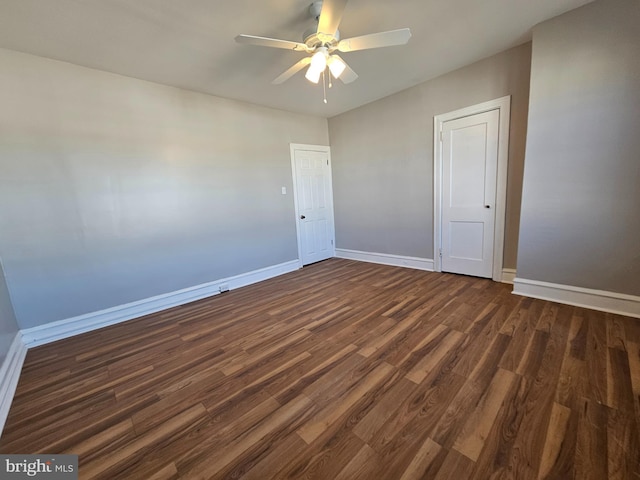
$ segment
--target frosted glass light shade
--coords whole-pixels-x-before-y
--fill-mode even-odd
[[[342,60],[342,59],[336,56],[332,56],[328,58],[327,64],[334,78],[339,78],[346,68],[346,64]]]
[[[322,70],[313,69],[313,68],[311,65],[304,76],[311,82],[317,84],[319,81],[320,75],[322,72]]]

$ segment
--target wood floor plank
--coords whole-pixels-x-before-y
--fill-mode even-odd
[[[396,413],[398,407],[416,388],[416,384],[404,378],[399,381],[381,398],[367,415],[354,427],[353,432],[365,442],[370,442],[377,432],[388,419]]]
[[[400,478],[400,480],[417,480],[423,478],[424,474],[433,463],[442,449],[443,448],[430,438],[427,438],[407,467]]]
[[[567,407],[572,408],[579,403],[581,398],[586,398],[589,396],[588,389],[587,369],[585,361],[577,359],[569,355],[564,357],[556,390],[555,401]]]
[[[558,403],[554,403],[552,409],[550,419],[538,472],[538,479],[555,478],[572,478],[574,475],[573,466],[574,468],[573,460],[575,452],[577,429],[577,417],[578,413]]]
[[[276,478],[296,480],[305,478],[314,479],[334,478],[351,463],[356,455],[363,448],[364,443],[352,433],[348,427],[348,422],[344,422],[324,432],[313,445],[308,445],[302,455],[293,459],[281,469]]]
[[[382,363],[353,388],[348,391],[339,401],[337,406],[333,404],[329,405],[319,412],[307,423],[300,428],[297,432],[309,445],[323,432],[354,405],[363,399],[367,393],[372,391],[378,384],[390,376],[394,371],[393,367],[385,363]]]
[[[588,322],[584,319],[583,309],[576,309],[572,321],[569,339],[569,345],[570,349],[568,355],[574,358],[585,361],[587,342],[587,338]]]
[[[561,368],[556,391],[556,396],[555,401],[567,407],[574,408],[581,403],[581,398],[588,396],[587,390],[588,386],[587,374],[585,358],[586,344],[586,323],[582,317],[574,314],[571,322],[566,349]]]
[[[73,454],[77,455],[83,459],[84,463],[99,455],[105,447],[109,449],[118,448],[119,444],[132,440],[136,435],[131,418],[126,420],[104,430],[100,434],[88,437],[79,442],[68,447],[64,453]]]
[[[620,410],[633,416],[634,408],[634,398],[631,374],[628,355],[626,351],[620,349],[609,347],[607,357],[608,361],[607,372],[607,400],[606,404],[613,409]]]
[[[554,325],[557,317],[560,304],[555,303],[551,302],[546,302],[538,318],[535,329],[546,332],[550,332]]]
[[[434,325],[431,319],[426,319],[417,324],[394,342],[389,343],[385,348],[376,352],[376,358],[385,361],[393,366],[398,367],[409,360],[411,356],[418,356],[417,351],[423,348],[432,340],[429,336],[433,334],[438,335],[448,330],[447,327],[441,324]],[[418,361],[413,361],[406,369],[410,369]]]
[[[0,453],[78,453],[81,478],[114,479],[185,479],[198,478],[386,480],[432,479],[640,479],[640,320],[510,294],[511,286],[482,279],[331,258],[270,280],[29,350],[0,442]]]
[[[289,347],[303,339],[309,335],[312,335],[310,331],[303,329],[285,337],[285,338],[263,350],[258,353],[248,355],[241,361],[235,362],[221,369],[224,374],[228,376],[233,374],[265,359],[272,355],[273,353],[283,349]]]
[[[149,480],[173,480],[179,478],[177,469],[174,463],[172,462],[153,473],[152,473],[146,478]]]
[[[401,352],[391,352],[385,351],[375,357],[375,358],[384,360],[398,368],[398,369],[407,373],[415,368],[423,360],[425,356],[431,353],[452,330],[441,324],[433,328],[433,327],[420,337],[420,341],[403,355],[393,355]],[[392,360],[390,363],[388,360]]]
[[[524,399],[523,408],[525,412],[519,427],[520,431],[513,444],[511,451],[518,454],[511,457],[511,466],[517,478],[536,478],[542,457],[560,372],[559,366],[567,350],[567,344],[573,313],[573,307],[565,306],[559,306],[555,320],[549,329],[549,337],[539,369],[536,373],[534,381],[528,384],[529,388]]]
[[[502,331],[502,325],[505,320],[503,309],[492,310],[476,320],[468,332],[466,332],[468,341],[465,347],[464,353],[456,363],[454,370],[457,374],[468,377],[475,368],[482,357],[486,355],[488,345],[496,339],[497,335],[505,335]],[[513,343],[513,339],[508,342],[509,346]]]
[[[366,372],[371,371],[370,365],[365,358],[355,352],[354,354],[346,355],[340,363],[334,365],[321,376],[307,386],[302,392],[306,396],[312,399],[315,403],[329,404],[333,398],[339,398],[342,393],[360,380],[361,376],[355,372]]]
[[[463,427],[461,432],[453,444],[453,448],[475,462],[479,457],[487,437],[490,431],[507,394],[517,380],[518,376],[512,372],[507,370],[499,369],[485,393],[467,421]]]
[[[638,427],[640,430],[640,343],[630,342],[628,344],[628,362],[630,370],[630,378],[632,389],[635,413],[635,417],[639,423]]]
[[[398,336],[413,326],[419,321],[419,317],[417,316],[410,316],[401,321],[383,335],[374,337],[365,345],[359,350],[360,356],[369,357],[387,343],[393,341]]]
[[[85,464],[81,459],[79,473],[84,478],[112,478],[132,463],[147,450],[151,449],[158,443],[167,438],[175,437],[179,431],[186,431],[208,418],[206,410],[203,405],[196,405],[149,432],[136,438],[131,442],[105,456],[93,460]]]
[[[608,416],[607,407],[590,400],[582,400],[579,411],[580,419],[578,426],[575,457],[574,461],[576,478],[588,480],[595,480],[608,478]]]
[[[520,454],[512,448],[521,433],[520,426],[526,413],[526,399],[534,380],[524,376],[518,378],[511,391],[506,394],[503,406],[498,414],[490,432],[486,438],[484,446],[476,464],[471,478],[475,480],[483,480],[489,478],[513,478],[513,469],[514,457]]]
[[[128,420],[133,413],[153,403],[154,398],[150,396],[141,397],[123,405],[117,403],[112,394],[107,394],[101,403],[93,403],[89,408],[81,404],[76,405],[76,411],[52,418],[45,422],[34,422],[29,429],[17,427],[6,428],[0,441],[1,451],[14,452],[58,452],[69,451],[72,445],[102,434],[106,430],[119,423]]]
[[[309,387],[313,389],[317,387],[316,382],[325,377],[326,381],[325,385],[332,383],[335,379],[335,375],[325,376],[330,371],[337,365],[342,364],[347,358],[351,357],[356,363],[361,360],[359,356],[351,356],[359,348],[355,345],[349,344],[327,358],[323,358],[323,355],[318,356],[312,355],[312,362],[302,373],[298,372],[286,378],[281,378],[281,382],[275,382],[266,389],[282,404],[299,395]]]
[[[365,444],[345,467],[334,478],[334,480],[368,480],[375,477],[379,469],[379,462],[377,453],[367,445]]]
[[[266,438],[275,436],[280,431],[309,411],[313,403],[308,398],[301,396],[281,407],[252,430],[232,442],[216,453],[214,457],[205,462],[201,462],[192,469],[180,474],[190,478],[208,479],[219,473],[222,469],[235,462],[247,451],[253,448]]]
[[[511,320],[506,323],[513,329],[511,333],[507,328],[502,328],[500,333],[510,335],[512,339],[507,350],[503,356],[499,365],[502,368],[514,372],[516,371],[523,360],[523,356],[531,351],[526,349],[530,342],[535,331],[540,316],[547,302],[527,302],[527,308],[516,312]]]
[[[487,384],[495,377],[501,359],[509,345],[512,338],[506,335],[497,334],[489,346],[485,353],[479,360],[477,364],[469,375],[469,379],[479,384]]]
[[[453,449],[449,451],[436,475],[433,477],[430,476],[426,478],[432,478],[435,480],[445,480],[469,478],[475,464],[465,456]]]
[[[205,425],[201,432],[194,435],[191,447],[178,453],[174,461],[181,473],[196,469],[200,463],[204,462],[210,457],[210,453],[219,451],[227,447],[231,441],[235,441],[252,431],[282,406],[271,397],[268,396],[241,415],[219,422],[215,419],[210,423]]]
[[[627,412],[616,409],[608,409],[607,430],[607,464],[608,478],[618,480],[640,477],[640,432],[636,419]]]
[[[463,386],[465,379],[457,375],[435,375],[433,381],[426,381],[419,385],[403,404],[399,406],[398,413],[387,420],[368,443],[379,453],[388,474],[400,476],[404,470],[411,456],[415,454],[440,419],[451,402]]]
[[[609,348],[613,348],[625,351],[627,350],[627,344],[625,326],[623,319],[621,316],[610,314],[606,314],[607,338],[607,344]]]
[[[499,333],[513,336],[517,327],[526,319],[530,305],[534,302],[534,299],[527,297],[522,297],[518,296],[518,302],[505,318],[505,320],[500,328]]]
[[[149,470],[153,469],[159,464],[166,463],[170,458],[181,471],[192,469],[195,465],[208,459],[211,453],[221,450],[231,442],[254,428],[280,407],[280,404],[268,395],[261,394],[253,404],[238,406],[234,406],[232,414],[213,418],[209,414],[209,420],[199,424],[181,437],[179,442],[173,442],[169,441],[156,445],[154,449],[145,453],[144,457],[137,460],[136,464],[127,469],[127,473],[130,478],[144,478]]]
[[[446,355],[456,345],[464,339],[464,334],[451,329],[446,335],[432,350],[425,354],[421,360],[406,374],[406,378],[417,384],[421,383],[436,366]]]
[[[242,384],[237,386],[226,395],[218,396],[219,395],[211,396],[202,402],[213,416],[216,411],[240,402],[244,398],[249,397],[265,390],[271,380],[276,377],[299,364],[304,360],[312,357],[309,352],[305,351],[288,360],[284,360],[279,365],[273,366],[269,363],[265,365],[269,369],[254,380],[244,375],[236,378]]]
[[[287,464],[293,458],[299,458],[308,445],[297,435],[290,435],[277,444],[268,454],[254,463],[248,466],[247,471],[240,477],[244,480],[266,480],[274,478],[282,478],[279,474],[281,470],[285,468]]]
[[[444,413],[438,420],[431,435],[434,440],[448,450],[452,447],[455,441],[470,415],[479,401],[488,386],[481,386],[472,381],[467,380],[455,396],[449,403]]]
[[[640,322],[637,321],[637,318],[625,317],[620,317],[620,321],[624,326],[624,333],[625,337],[628,342],[640,343]]]
[[[608,353],[606,333],[606,324],[599,315],[589,311],[586,315],[585,320],[588,326],[587,347],[586,345],[585,359],[587,368],[589,385],[588,392],[589,397],[599,403],[604,404],[607,402],[607,383]]]
[[[537,329],[533,333],[527,346],[514,372],[520,375],[534,378],[538,371],[542,362],[544,353],[549,339],[549,332]]]
[[[202,390],[206,387],[202,385],[195,385],[193,389],[184,389],[171,396],[153,398],[153,401],[143,408],[139,408],[131,417],[135,430],[138,435],[143,433],[163,423],[187,408],[202,403],[203,394]],[[218,384],[223,381],[224,377],[220,372],[219,375],[213,377]],[[196,394],[192,394],[195,390]]]
[[[117,405],[113,392],[107,391],[76,402],[58,410],[51,408],[44,411],[37,407],[31,410],[22,411],[13,417],[13,423],[6,426],[0,441],[10,449],[14,449],[20,446],[30,446],[31,442],[49,445],[45,440],[55,443],[60,436],[58,432],[73,430],[83,418],[84,412],[98,410],[102,411]]]

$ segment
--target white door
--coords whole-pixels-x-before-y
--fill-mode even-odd
[[[491,278],[493,273],[497,167],[498,153],[499,111],[498,109],[444,122],[442,128],[442,271]]]
[[[292,145],[292,157],[294,174],[298,231],[299,254],[303,266],[335,256],[333,210],[330,159],[328,147],[320,147],[297,145]]]

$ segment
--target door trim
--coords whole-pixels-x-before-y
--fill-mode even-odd
[[[335,258],[335,224],[333,198],[332,173],[332,166],[331,155],[329,146],[305,144],[290,143],[290,151],[292,175],[295,219],[298,253],[298,262],[299,268],[303,268],[302,251],[302,238],[300,228],[299,216],[298,193],[297,177],[295,155],[295,150],[307,150],[326,153],[329,161],[329,186],[331,198],[331,207],[330,211],[331,215],[331,255]]]
[[[440,255],[442,244],[442,172],[443,152],[441,134],[445,122],[494,110],[499,110],[497,174],[494,237],[494,255],[492,280],[502,282],[506,203],[508,157],[511,95],[496,99],[443,114],[434,116],[433,144],[434,148],[434,271],[442,272],[442,263]]]

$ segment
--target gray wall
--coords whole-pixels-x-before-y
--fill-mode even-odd
[[[1,258],[0,261],[0,366],[3,364],[11,344],[13,341],[18,331],[18,327],[6,283]]]
[[[10,51],[0,49],[0,251],[18,322],[22,329],[102,309],[296,259],[297,250],[289,142],[328,145],[327,121],[186,91]],[[289,195],[281,196],[281,186],[287,187]]]
[[[640,295],[640,3],[636,0],[607,0],[595,2],[544,23],[534,29],[528,138],[527,142],[517,276],[522,278],[636,295]]]
[[[516,264],[523,164],[525,147],[530,66],[530,44],[525,44],[336,117],[329,119],[329,133],[332,150],[337,248],[429,258],[433,257],[433,116],[508,95],[512,95],[504,263],[504,267],[514,268]]]

